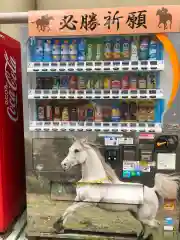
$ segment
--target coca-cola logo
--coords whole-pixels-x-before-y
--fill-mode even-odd
[[[14,57],[10,56],[9,57],[6,51],[4,52],[5,66],[5,79],[6,81],[4,86],[5,100],[5,104],[7,107],[7,113],[10,119],[15,122],[18,120],[18,106],[17,87],[17,70],[16,61]]]

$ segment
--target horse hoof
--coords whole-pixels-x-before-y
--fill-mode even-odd
[[[56,231],[57,232],[61,232],[63,229],[63,220],[61,216],[53,225],[53,227]]]

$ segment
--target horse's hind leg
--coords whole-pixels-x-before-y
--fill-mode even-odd
[[[146,229],[143,240],[144,239],[148,239],[152,237],[152,231],[151,233],[148,231],[147,230],[147,226],[150,227],[150,231],[152,228],[155,229],[159,228],[159,223],[155,218],[157,213],[158,207],[154,204],[151,201],[151,205],[150,203],[145,203],[139,207],[137,214],[137,218],[141,223],[141,224],[146,226]]]

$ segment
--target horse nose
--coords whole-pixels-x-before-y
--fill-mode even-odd
[[[67,166],[66,162],[62,162],[61,164],[62,168],[68,167]]]

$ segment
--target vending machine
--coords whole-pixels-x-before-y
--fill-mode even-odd
[[[1,32],[0,33],[0,60],[1,64],[0,73],[1,80],[0,93],[0,107],[1,111],[0,126],[0,193],[0,232],[5,232],[10,226],[18,215],[21,214],[26,202],[25,193],[25,167],[24,144],[23,114],[22,95],[21,59],[21,47],[19,42]]]

